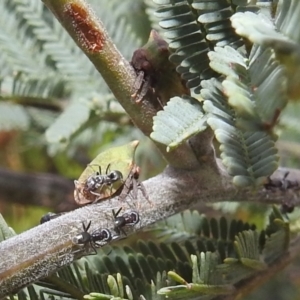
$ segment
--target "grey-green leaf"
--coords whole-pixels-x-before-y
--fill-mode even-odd
[[[206,129],[206,118],[203,113],[200,103],[195,98],[189,97],[174,97],[168,102],[163,111],[160,111],[154,118],[153,132],[151,134],[152,139],[167,146],[167,151],[172,151],[186,140],[196,134]]]

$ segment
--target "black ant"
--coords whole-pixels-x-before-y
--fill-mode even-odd
[[[128,226],[133,226],[137,224],[140,220],[140,218],[138,212],[133,210],[130,210],[119,216],[119,214],[122,209],[122,206],[116,213],[113,209],[112,211],[114,219],[114,229],[119,236],[121,232],[125,235],[126,235],[126,233],[123,229],[123,227]]]
[[[73,243],[77,244],[81,244],[85,246],[90,245],[90,247],[94,250],[93,254],[97,254],[97,250],[95,249],[105,245],[110,241],[113,239],[111,232],[107,229],[98,229],[90,233],[88,231],[90,227],[91,223],[91,220],[86,227],[82,221],[83,228],[83,232],[77,236],[72,239]]]
[[[300,186],[297,180],[291,180],[287,179],[289,172],[287,172],[289,171],[285,172],[282,178],[283,179],[276,179],[274,180],[269,177],[268,178],[268,182],[264,185],[265,189],[270,190],[274,190],[278,189],[282,191],[286,192],[289,190],[299,190]],[[286,199],[281,205],[281,212],[284,214],[292,213],[294,209],[294,205],[292,199]]]
[[[40,224],[46,223],[47,222],[64,214],[65,213],[55,213],[49,212],[47,213],[41,217],[40,222]]]
[[[283,191],[287,191],[289,189],[298,189],[299,187],[299,183],[296,181],[294,181],[287,179],[289,172],[285,172],[282,179],[276,179],[274,180],[269,177],[268,178],[268,182],[263,186],[267,189],[275,189],[275,188],[279,189]]]
[[[111,164],[108,164],[105,174],[101,174],[101,166],[97,166],[99,167],[99,171],[98,171],[94,174],[88,177],[85,184],[86,185],[86,189],[92,194],[97,195],[95,196],[100,196],[100,194],[96,192],[95,191],[100,188],[104,185],[110,186],[115,182],[122,180],[123,180],[123,176],[121,172],[117,170],[114,170],[108,173],[109,168]],[[92,168],[92,165],[88,165],[91,166]]]

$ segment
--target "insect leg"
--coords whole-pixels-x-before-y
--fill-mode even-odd
[[[89,255],[97,255],[97,251],[95,245],[93,241],[90,241],[89,243],[91,248],[92,248],[94,252],[93,253],[89,253]]]
[[[131,96],[135,101],[142,87],[144,79],[144,71],[139,71],[138,76],[136,78],[133,86],[135,91]]]
[[[153,203],[149,198],[149,196],[147,192],[145,187],[142,182],[138,182],[137,187],[142,193],[142,194],[149,204],[153,205]]]

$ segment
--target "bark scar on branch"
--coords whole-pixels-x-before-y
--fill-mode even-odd
[[[101,51],[105,42],[105,38],[103,34],[94,26],[94,24],[89,17],[88,13],[85,8],[77,3],[68,3],[65,7],[64,13],[71,18],[71,22],[76,33],[83,46],[85,47],[87,51],[92,52],[97,52]]]

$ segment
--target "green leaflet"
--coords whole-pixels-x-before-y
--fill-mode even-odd
[[[284,43],[288,43],[289,39],[282,34],[276,31],[276,27],[274,25],[267,17],[262,14],[257,14],[250,12],[243,13],[237,13],[233,15],[231,19],[233,27],[235,28],[237,33],[242,36],[248,37],[253,42],[261,45],[268,46],[271,40]]]
[[[255,99],[256,109],[262,123],[272,126],[278,115],[285,107],[287,103],[287,92],[285,83],[286,81],[284,67],[277,62],[270,48],[257,47],[253,47],[250,56],[248,71],[251,82],[251,86],[253,87],[253,99]],[[275,88],[277,92],[274,93]]]
[[[263,247],[263,253],[265,261],[268,264],[276,260],[288,250],[290,239],[290,232],[289,223],[283,217],[277,207],[273,206],[273,210],[269,217],[269,223],[265,231],[265,241]]]
[[[110,289],[111,295],[96,293],[89,293],[91,294],[85,296],[85,299],[94,300],[104,300],[108,299],[123,300],[130,300],[134,298],[130,297],[130,295],[127,299],[126,295],[124,299],[124,288],[121,274],[119,273],[118,272],[116,278],[110,275],[109,275],[107,279],[107,285],[108,285]],[[129,294],[130,294],[130,289],[128,290]]]
[[[175,272],[171,271],[168,272],[168,276],[176,282],[177,282],[183,285],[170,286],[163,288],[158,291],[158,294],[165,295],[168,297],[172,297],[172,299],[188,299],[199,296],[208,296],[204,299],[211,299],[210,296],[231,294],[234,290],[234,286],[223,284],[214,285],[212,281],[215,281],[215,274],[214,270],[219,263],[220,263],[220,259],[216,253],[206,252],[207,253],[201,252],[199,256],[191,255],[192,267],[193,270],[192,283],[188,283],[185,279]]]
[[[266,264],[260,260],[259,245],[258,233],[255,231],[250,230],[248,231],[244,231],[238,234],[236,237],[235,245],[236,251],[238,255],[238,259],[241,263],[247,267],[252,268],[256,270],[262,270],[268,267],[267,266]]]
[[[298,27],[296,25],[298,24],[300,9],[299,1],[292,0],[288,0],[282,2],[279,7],[277,17],[275,21],[275,25],[284,35],[289,37],[294,41],[298,43],[300,42],[300,31]]]
[[[260,130],[268,127],[272,128],[279,112],[285,107],[287,100],[284,85],[284,70],[276,61],[269,49],[265,49],[258,47],[253,47],[249,60],[233,48],[227,46],[223,48],[216,47],[214,51],[210,52],[209,55],[211,61],[210,66],[221,74],[227,77],[222,83],[224,88],[224,92],[228,98],[228,103],[235,110],[236,114],[239,118],[236,122],[239,128],[247,130]],[[273,93],[276,88],[277,92]]]
[[[164,110],[159,112],[153,119],[154,120],[153,127],[153,131],[150,136],[154,140],[167,146],[167,151],[171,151],[177,147],[186,140],[196,134],[206,129],[206,118],[203,113],[200,103],[194,98],[186,96],[182,98],[178,97],[173,98],[164,106]]]

